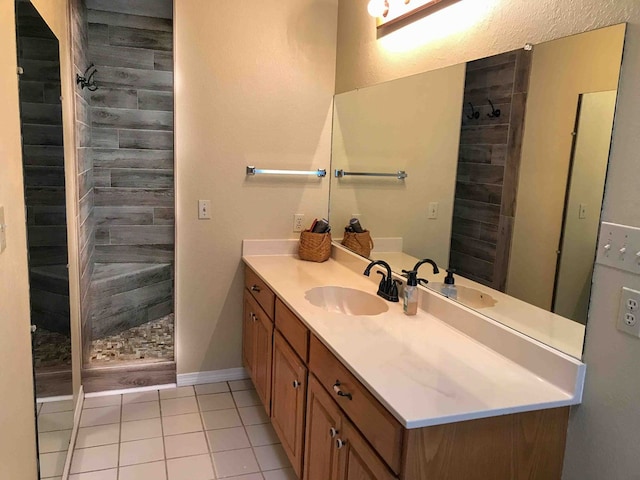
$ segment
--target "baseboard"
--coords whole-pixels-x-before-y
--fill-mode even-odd
[[[177,386],[185,386],[229,381],[249,379],[249,375],[243,367],[212,371],[196,372],[177,375]]]
[[[80,421],[84,400],[84,390],[82,385],[80,385],[74,411],[74,419],[72,432],[61,480],[68,480],[70,472],[70,468],[77,437]]]

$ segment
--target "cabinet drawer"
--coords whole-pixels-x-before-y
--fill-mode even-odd
[[[305,363],[308,362],[309,331],[307,328],[288,307],[284,305],[280,299],[276,297],[275,312],[275,319],[276,327],[283,335],[298,355]]]
[[[274,316],[274,311],[275,295],[262,279],[261,279],[254,273],[252,269],[245,265],[245,286],[250,292],[271,319],[273,320]]]
[[[396,474],[400,471],[403,431],[403,427],[393,417],[346,368],[313,334],[310,341],[309,365],[311,370],[321,383],[377,452],[387,463]],[[338,395],[337,389],[344,395]]]

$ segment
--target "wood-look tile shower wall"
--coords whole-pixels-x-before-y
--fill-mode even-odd
[[[173,22],[171,16],[171,0],[151,2],[137,2],[88,0],[89,44],[89,57],[98,69],[96,79],[99,89],[91,94],[91,127],[94,164],[96,235],[96,263],[172,263],[174,246],[173,99]],[[131,14],[131,7],[141,7]]]
[[[450,266],[465,276],[504,292],[506,281],[515,213],[518,176],[520,162],[526,102],[530,74],[531,52],[522,49],[468,63],[467,69],[454,209],[451,243]],[[500,112],[500,117],[489,116],[493,111],[489,103],[489,99]],[[471,114],[471,103],[480,115],[476,120]]]

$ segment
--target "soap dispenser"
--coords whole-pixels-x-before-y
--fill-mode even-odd
[[[406,315],[416,315],[417,312],[418,302],[417,277],[417,270],[408,271],[403,269],[403,273],[407,276],[407,282],[404,288],[403,295],[403,310]]]
[[[455,285],[455,280],[453,274],[455,273],[455,269],[446,269],[447,275],[444,280],[444,284],[442,288],[442,294],[451,299],[457,299],[457,289]]]

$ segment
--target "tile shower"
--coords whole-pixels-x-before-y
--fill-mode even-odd
[[[76,119],[78,138],[79,175],[81,240],[83,356],[85,370],[99,367],[173,361],[174,170],[173,163],[173,38],[172,1],[74,0],[72,6],[75,72],[82,75],[91,64],[95,65],[97,91],[76,89]],[[127,387],[121,384],[113,388]]]

